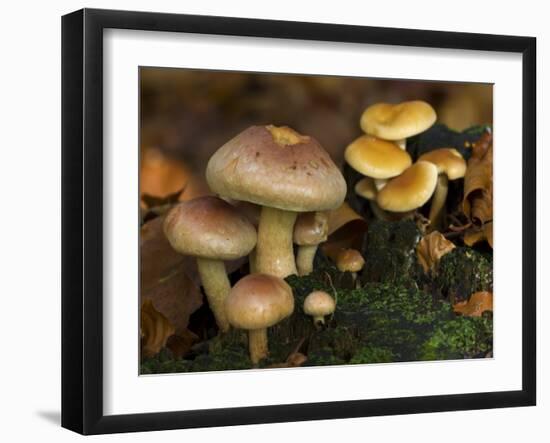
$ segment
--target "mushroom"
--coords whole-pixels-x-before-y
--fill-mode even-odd
[[[435,189],[437,182],[437,167],[430,162],[422,161],[418,161],[406,170],[399,176],[390,180],[384,188],[377,194],[377,202],[380,207],[385,210],[395,212],[404,212],[413,210],[425,204],[431,197]]]
[[[416,100],[414,101],[408,101],[397,104],[378,103],[367,108],[363,113],[360,120],[360,124],[365,133],[378,137],[382,139],[395,141],[403,150],[406,149],[406,139],[422,132],[426,130],[434,124],[436,120],[436,112],[427,102]]]
[[[255,229],[248,219],[235,208],[228,203],[216,197],[207,196],[180,203],[169,212],[164,222],[164,233],[173,248],[179,253],[196,257],[198,270],[205,293],[218,326],[223,333],[229,329],[229,324],[225,315],[223,303],[230,290],[230,285],[223,260],[233,260],[249,254],[255,246],[257,237]]]
[[[427,161],[434,164],[437,168],[438,172],[438,176],[437,185],[431,203],[429,218],[432,228],[438,225],[442,216],[448,192],[448,181],[465,177],[467,167],[466,162],[460,153],[455,148],[440,148],[424,154],[419,157],[419,161]]]
[[[365,263],[364,259],[361,254],[357,250],[353,249],[343,249],[338,253],[336,261],[337,268],[342,272],[350,272],[354,283],[356,282],[357,274],[359,272],[363,269]]]
[[[362,174],[375,179],[388,179],[399,175],[412,164],[411,156],[406,152],[400,149],[395,143],[377,138],[369,135],[363,135],[358,138],[347,147],[344,155],[347,162],[351,167]]]
[[[313,269],[313,262],[319,244],[327,240],[328,230],[328,215],[324,212],[310,212],[298,215],[294,228],[293,241],[299,246],[296,261],[298,275],[302,276],[310,274]]]
[[[346,162],[354,169],[364,175],[373,178],[376,186],[377,190],[381,190],[388,179],[399,175],[412,164],[412,160],[409,154],[405,151],[399,148],[395,143],[377,138],[369,135],[363,135],[350,144],[346,149],[344,154]]]
[[[325,324],[324,316],[334,313],[336,305],[335,300],[327,293],[323,291],[313,291],[305,298],[303,308],[305,314],[313,317],[313,321],[314,325],[321,324]]]
[[[268,348],[267,329],[292,314],[294,307],[294,299],[291,287],[283,279],[267,274],[251,274],[240,279],[231,290],[225,301],[225,308],[230,324],[236,328],[247,330],[249,339],[249,350],[251,361],[255,366],[268,355]]]
[[[212,190],[222,196],[263,205],[258,230],[258,240],[256,250],[256,270],[261,273],[271,274],[282,278],[297,273],[293,250],[293,230],[298,212],[324,211],[337,208],[343,203],[346,193],[346,183],[340,171],[333,162],[328,154],[314,138],[302,135],[288,127],[277,127],[271,126],[253,126],[247,129],[218,149],[210,159],[206,171],[207,182]]]
[[[356,183],[354,189],[356,194],[368,200],[371,210],[373,214],[377,219],[384,220],[389,220],[388,215],[380,208],[376,202],[377,192],[378,194],[374,181],[371,177],[364,177]]]

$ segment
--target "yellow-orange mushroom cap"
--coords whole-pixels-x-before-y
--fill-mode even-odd
[[[367,135],[358,138],[347,147],[344,154],[346,162],[354,169],[362,174],[375,179],[385,179],[394,177],[400,174],[412,164],[412,160],[409,154],[394,143]]]
[[[467,166],[466,162],[460,153],[455,148],[442,148],[433,150],[420,156],[418,160],[421,161],[427,161],[434,164],[438,168],[438,173],[447,175],[449,180],[453,180],[464,177],[466,172]]]
[[[419,161],[410,167],[399,176],[389,181],[385,187],[377,194],[377,204],[383,209],[394,212],[404,212],[413,210],[425,204],[431,197],[436,187],[438,174],[437,168],[434,164],[424,161]]]
[[[360,121],[360,125],[364,132],[386,140],[402,140],[425,131],[435,123],[436,119],[436,114],[432,106],[423,101],[416,100],[414,101],[408,101],[397,104],[378,103],[367,108],[362,115]]]

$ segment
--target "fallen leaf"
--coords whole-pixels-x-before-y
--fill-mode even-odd
[[[164,217],[160,216],[146,223],[140,229],[140,267],[141,295],[143,301],[151,299],[156,309],[169,319],[176,329],[176,333],[181,334],[186,332],[189,316],[202,305],[202,295],[200,291],[200,283],[196,267],[196,262],[194,258],[182,255],[173,250],[165,236],[162,228]]]
[[[465,316],[476,317],[480,317],[484,311],[493,311],[493,296],[492,292],[481,291],[475,293],[471,295],[470,300],[466,301],[459,302],[453,305],[454,312]]]
[[[140,179],[140,195],[147,195],[157,197],[164,197],[175,193],[184,188],[190,177],[190,171],[180,162],[167,156],[159,149],[155,147],[148,147],[143,149],[141,158]]]
[[[466,230],[464,234],[464,243],[468,246],[472,246],[482,241],[486,240],[492,248],[493,246],[493,222],[488,222],[481,226],[473,226]]]
[[[425,273],[432,271],[436,268],[442,256],[443,256],[452,250],[456,247],[452,242],[448,240],[438,231],[433,231],[433,232],[423,237],[419,242],[416,249],[418,261],[419,261]]]
[[[482,225],[492,220],[493,216],[493,151],[492,134],[486,131],[472,147],[472,155],[468,161],[468,165],[464,181],[464,196],[462,206],[464,214],[476,225]]]
[[[147,299],[143,303],[141,307],[140,318],[141,352],[141,357],[151,357],[157,354],[161,349],[165,347],[168,337],[174,334],[175,328],[166,317],[155,309],[151,300]]]
[[[186,356],[189,352],[194,344],[199,341],[199,337],[192,332],[186,329],[186,330],[179,334],[170,336],[166,342],[166,346],[172,353],[176,358],[182,358]]]

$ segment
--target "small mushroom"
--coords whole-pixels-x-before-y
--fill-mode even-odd
[[[230,324],[236,328],[247,330],[249,339],[249,350],[251,361],[255,365],[268,355],[268,348],[267,329],[292,314],[294,307],[294,299],[291,287],[283,280],[275,276],[264,274],[251,274],[240,279],[231,290],[225,301],[225,308]]]
[[[395,141],[404,151],[406,148],[406,139],[422,132],[426,130],[434,124],[437,117],[434,109],[427,102],[417,100],[396,104],[378,103],[367,108],[363,113],[360,120],[361,127],[365,133],[378,137],[385,140],[390,140]]]
[[[198,270],[211,309],[216,319],[217,324],[222,332],[228,331],[229,325],[224,310],[224,301],[230,290],[230,285],[223,260],[232,260],[245,256],[251,252],[256,243],[256,232],[253,226],[247,218],[235,208],[228,203],[216,197],[207,196],[180,203],[169,212],[164,221],[164,233],[173,248],[179,253],[196,257]]]
[[[377,138],[369,135],[363,135],[347,146],[344,154],[346,162],[354,169],[364,175],[376,179],[388,179],[398,176],[412,164],[412,160],[410,156],[407,152],[400,149],[395,143]]]
[[[328,230],[328,217],[326,213],[322,212],[311,212],[300,214],[298,217],[294,229],[294,243],[298,245],[298,249],[296,261],[298,275],[302,276],[310,274],[313,269],[313,262],[319,244],[327,240]]]
[[[377,219],[384,220],[389,220],[388,214],[379,207],[376,201],[377,194],[378,192],[375,185],[374,180],[370,177],[364,177],[356,183],[354,190],[356,194],[368,200],[371,210],[373,214]]]
[[[455,148],[442,148],[431,151],[420,156],[418,161],[427,161],[434,164],[438,170],[438,176],[437,185],[432,199],[429,217],[432,227],[437,227],[441,220],[443,214],[448,191],[448,181],[465,177],[467,167],[466,162],[460,153]]]
[[[352,276],[353,283],[355,283],[357,278],[357,273],[363,269],[365,263],[364,259],[361,254],[357,250],[353,249],[342,249],[338,254],[336,262],[337,268],[342,272],[350,272]]]
[[[404,212],[413,210],[422,206],[430,199],[436,187],[438,174],[436,166],[429,162],[423,161],[418,161],[406,170],[399,176],[389,181],[387,185],[377,194],[377,202],[380,207],[385,210],[395,212]]]
[[[313,317],[313,322],[315,325],[319,324],[325,324],[324,317],[334,313],[336,305],[335,300],[327,293],[323,291],[313,291],[305,298],[303,308],[305,314]]]
[[[328,154],[314,138],[302,135],[288,127],[270,126],[253,126],[247,129],[228,142],[215,152],[208,162],[206,173],[207,182],[212,190],[221,196],[251,202],[262,206],[258,231],[258,239],[256,251],[256,267],[258,272],[270,274],[283,278],[297,272],[293,250],[293,230],[298,213],[335,209],[341,205],[346,195],[346,183],[341,173]]]

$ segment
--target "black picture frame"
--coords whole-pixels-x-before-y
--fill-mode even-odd
[[[524,406],[536,405],[536,38],[526,37],[431,31],[219,17],[84,9],[62,17],[62,426],[83,434],[93,434],[310,420]],[[363,400],[183,411],[106,416],[103,412],[103,345],[102,341],[103,233],[103,121],[103,30],[108,28],[325,41],[508,52],[522,54],[523,73],[522,168],[523,197],[522,330],[522,390],[513,391]]]

